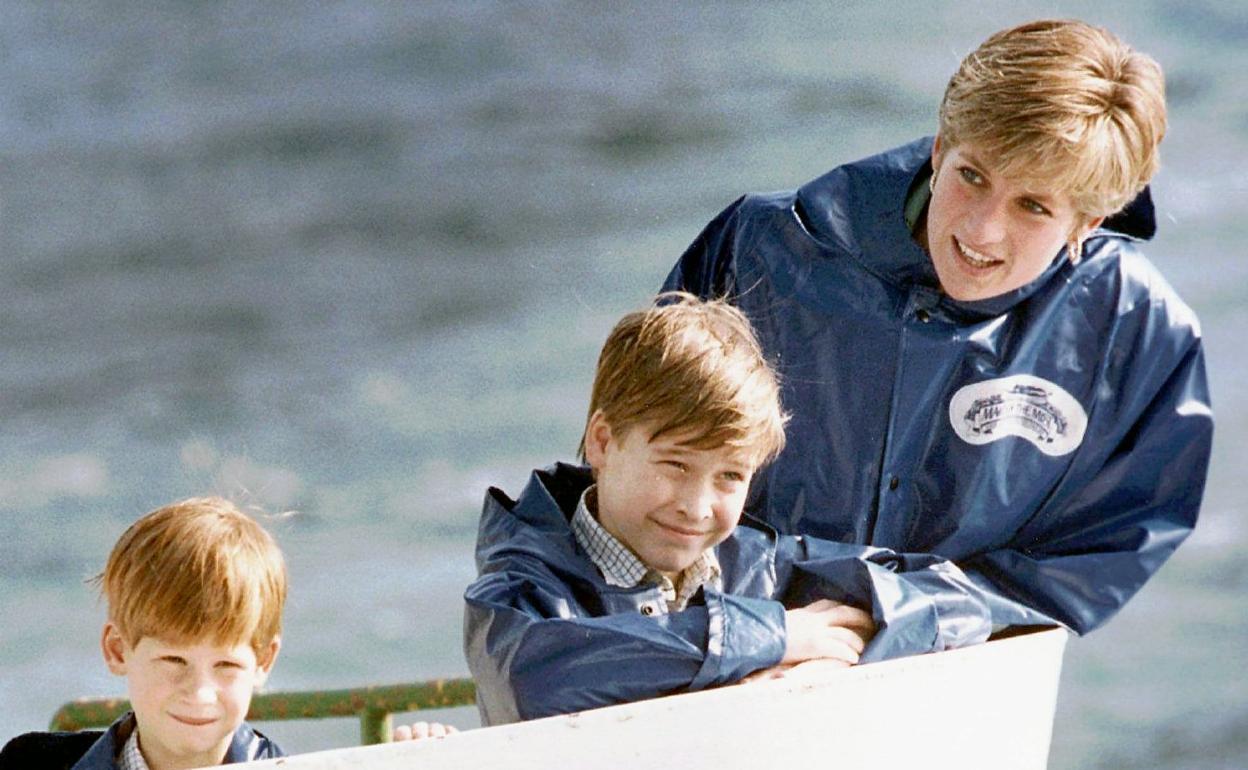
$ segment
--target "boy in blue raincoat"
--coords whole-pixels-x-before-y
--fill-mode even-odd
[[[589,468],[558,464],[535,472],[517,501],[492,488],[486,496],[477,545],[478,578],[466,591],[465,650],[484,724],[499,724],[736,682],[758,671],[820,658],[851,666],[867,651],[874,657],[930,651],[960,644],[960,632],[941,618],[968,612],[952,600],[939,607],[924,598],[940,585],[946,597],[957,594],[963,581],[956,567],[929,557],[910,558],[883,549],[778,535],[768,525],[740,517],[753,474],[783,448],[785,422],[776,375],[767,363],[744,315],[724,302],[677,295],[668,302],[624,317],[611,333],[600,356],[581,450]],[[892,596],[878,596],[872,573],[895,573]]]

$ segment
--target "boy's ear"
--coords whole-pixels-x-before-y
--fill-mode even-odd
[[[106,665],[112,674],[125,677],[127,669],[126,661],[130,652],[129,647],[117,626],[111,621],[107,621],[104,625],[101,635],[101,649]]]
[[[262,651],[257,661],[257,672],[255,684],[256,687],[262,686],[266,680],[274,665],[281,647],[281,638],[280,635],[273,639],[267,649]]]
[[[595,469],[599,468],[604,461],[607,447],[612,439],[612,430],[602,410],[598,410],[590,417],[585,434],[585,458],[587,463]]]

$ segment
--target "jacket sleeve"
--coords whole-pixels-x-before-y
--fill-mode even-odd
[[[865,662],[954,648],[985,641],[992,627],[982,592],[960,568],[951,562],[929,554],[905,554],[878,547],[829,541],[805,536],[784,536],[777,549],[777,573],[781,599],[787,607],[803,606],[822,597],[870,609],[878,630],[860,660]]]
[[[486,725],[541,717],[643,699],[735,681],[753,671],[778,663],[785,647],[784,608],[778,601],[743,598],[706,590],[706,604],[667,615],[646,616],[634,611],[592,617],[548,566],[529,556],[516,556],[500,569],[480,576],[466,591],[465,651],[477,688],[477,700]]]
[[[1059,623],[1082,635],[1104,623],[1133,596],[1184,540],[1195,526],[1211,451],[1213,423],[1200,338],[1194,335],[1173,368],[1117,441],[1108,442],[1086,471],[1068,480],[1051,504],[1013,540],[1012,547],[973,556],[962,564],[985,598],[996,626]]]

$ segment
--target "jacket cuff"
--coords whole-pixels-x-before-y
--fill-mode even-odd
[[[705,598],[708,617],[708,631],[705,660],[688,689],[695,691],[714,685],[736,682],[755,671],[775,665],[783,658],[787,639],[784,618],[785,608],[780,602],[722,594],[717,591],[705,591]]]
[[[991,616],[985,604],[965,589],[966,578],[955,565],[946,562],[916,571],[897,573],[876,564],[867,564],[871,585],[874,618],[879,631],[862,655],[862,663],[965,646],[985,641],[991,632]]]

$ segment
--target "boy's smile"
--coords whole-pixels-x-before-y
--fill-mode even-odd
[[[729,446],[712,449],[698,449],[683,443],[689,436],[663,436],[649,441],[650,429],[644,425],[635,426],[621,434],[614,433],[599,412],[592,416],[587,434],[585,457],[596,471],[598,522],[649,567],[676,581],[679,573],[694,563],[703,552],[726,539],[739,521],[754,466],[748,454]]]
[[[114,623],[106,623],[101,644],[111,672],[127,677],[127,687],[138,727],[140,749],[153,770],[214,765],[221,763],[234,732],[245,717],[254,689],[265,680],[274,660],[279,643],[276,639],[262,662],[247,642],[226,647],[208,642],[180,644],[145,635],[134,646],[127,643]]]

